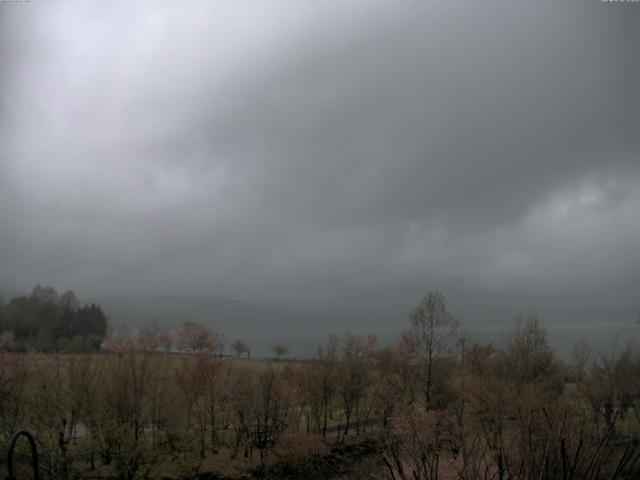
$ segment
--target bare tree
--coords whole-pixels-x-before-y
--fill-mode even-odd
[[[570,374],[574,382],[579,382],[584,379],[589,361],[591,357],[591,346],[587,343],[583,341],[575,345],[572,354],[570,366]]]
[[[242,340],[240,339],[236,339],[231,345],[232,350],[234,351],[237,357],[241,357],[243,354],[247,354],[247,358],[250,358],[250,346]]]
[[[344,339],[342,347],[342,359],[338,371],[338,385],[345,423],[343,435],[348,435],[354,416],[357,420],[356,429],[360,429],[360,420],[366,420],[368,411],[365,404],[371,377],[368,364],[376,341],[375,337],[363,337],[347,334]],[[361,415],[364,411],[365,415]]]
[[[177,334],[178,346],[181,349],[192,353],[206,351],[211,351],[215,349],[217,343],[216,338],[212,330],[205,326],[196,322],[189,321],[184,322]]]
[[[434,368],[435,360],[443,356],[450,355],[454,351],[458,335],[458,323],[447,310],[444,297],[440,292],[429,292],[417,306],[409,314],[411,326],[404,334],[409,344],[413,346],[417,361],[427,370],[424,376],[424,387],[425,409],[429,409],[432,403],[433,391]]]
[[[287,345],[283,343],[279,343],[272,346],[271,349],[275,356],[278,361],[283,357],[287,355],[289,350]]]
[[[293,403],[293,388],[282,373],[277,372],[274,368],[270,367],[259,372],[257,376],[255,388],[254,417],[252,431],[252,443],[260,452],[261,465],[263,465],[268,451],[274,447],[278,440],[289,424]]]
[[[531,383],[543,383],[550,389],[562,390],[564,379],[561,374],[560,367],[548,342],[545,331],[542,327],[538,315],[534,313],[526,317],[518,317],[512,334],[505,346],[498,351],[500,373],[508,380],[522,388]]]
[[[338,336],[332,335],[327,342],[325,346],[318,349],[318,356],[319,362],[316,366],[319,384],[320,388],[321,404],[320,414],[322,419],[322,436],[326,438],[328,419],[332,406],[333,399],[336,389],[337,353],[339,342]]]

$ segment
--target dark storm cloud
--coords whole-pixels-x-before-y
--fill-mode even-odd
[[[320,2],[288,1],[238,5],[234,2],[190,3],[188,8],[176,2],[80,4],[58,2],[0,5],[2,32],[0,192],[0,286],[23,288],[40,281],[94,292],[191,292],[315,307],[328,304],[344,312],[366,303],[360,314],[380,317],[406,311],[425,289],[441,288],[452,297],[462,315],[486,317],[500,311],[491,305],[503,302],[510,311],[552,305],[557,318],[577,296],[590,305],[607,305],[607,315],[632,315],[640,278],[636,249],[640,238],[640,118],[639,9],[636,5],[581,2]]]

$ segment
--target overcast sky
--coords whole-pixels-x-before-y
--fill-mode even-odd
[[[475,1],[281,0],[64,2],[33,0],[27,3],[0,3],[0,289],[28,290],[38,282],[84,294],[198,294],[309,308],[330,308],[392,324],[397,313],[402,319],[427,290],[443,290],[453,311],[465,321],[490,323],[535,308],[549,321],[634,321],[640,308],[640,3],[603,3],[599,0]]]

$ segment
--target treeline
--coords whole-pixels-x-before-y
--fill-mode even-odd
[[[66,352],[98,351],[107,334],[108,320],[101,307],[92,303],[81,306],[75,294],[71,289],[60,295],[54,288],[37,285],[30,295],[12,298],[6,305],[0,302],[0,350],[27,350],[32,349],[45,352],[61,351]]]
[[[640,476],[640,351],[632,345],[622,350],[606,353],[591,352],[587,345],[578,346],[570,363],[557,359],[536,316],[519,319],[509,338],[499,345],[478,343],[465,336],[438,293],[429,293],[411,313],[409,325],[394,346],[379,348],[375,338],[350,335],[332,338],[319,348],[317,357],[303,362],[257,362],[219,357],[217,336],[201,325],[186,323],[177,336],[179,345],[190,355],[168,355],[166,331],[150,324],[133,337],[110,342],[111,355],[0,354],[0,448],[19,427],[37,432],[47,478],[200,478],[213,460],[225,459],[261,468],[276,460],[292,465],[306,455],[314,465],[322,464],[316,453],[324,447],[364,438],[375,439],[378,452],[371,470],[341,475],[345,478],[377,478],[390,480],[629,479]]]

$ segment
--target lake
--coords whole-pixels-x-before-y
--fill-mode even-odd
[[[331,335],[343,335],[347,333],[364,336],[375,335],[378,339],[379,345],[390,345],[398,338],[401,328],[377,328],[365,329],[229,329],[220,331],[226,343],[225,353],[230,353],[230,343],[235,339],[241,339],[251,345],[253,357],[272,356],[271,347],[278,342],[288,345],[290,357],[312,357],[316,355],[318,346],[325,343]],[[640,344],[640,325],[632,323],[594,323],[589,324],[565,324],[543,325],[550,343],[561,358],[569,358],[574,346],[580,342],[588,342],[595,351],[610,352],[613,348],[622,349],[630,340]],[[513,325],[493,325],[465,327],[472,339],[483,342],[492,342],[499,345],[513,330]]]

